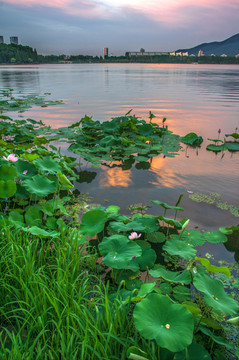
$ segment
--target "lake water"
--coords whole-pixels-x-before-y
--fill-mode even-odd
[[[239,153],[215,154],[206,150],[207,138],[217,138],[219,127],[221,131],[221,138],[239,128],[239,65],[226,65],[136,64],[81,64],[67,65],[0,66],[0,89],[14,88],[16,96],[19,92],[26,94],[43,94],[50,91],[52,100],[60,99],[64,100],[64,105],[45,108],[33,108],[27,111],[24,116],[39,120],[56,128],[74,123],[79,120],[86,114],[101,121],[125,114],[128,110],[133,109],[132,114],[147,119],[150,111],[156,115],[154,122],[160,123],[165,116],[170,130],[182,136],[192,131],[203,137],[204,141],[199,150],[184,147],[176,158],[164,158],[160,156],[153,159],[150,170],[138,170],[134,167],[129,170],[124,171],[119,168],[92,168],[88,165],[86,170],[97,172],[96,178],[89,184],[81,183],[78,187],[80,191],[89,193],[95,203],[119,205],[125,213],[129,204],[140,203],[150,206],[150,200],[160,200],[174,206],[180,194],[185,193],[181,205],[185,210],[182,216],[190,219],[190,227],[198,226],[200,230],[216,230],[221,226],[237,225],[239,221],[229,210],[222,210],[214,204],[200,203],[193,201],[190,196],[196,193],[219,193],[223,203],[239,207]],[[163,214],[155,204],[149,211],[154,214]],[[220,254],[224,247],[218,246]],[[239,238],[236,245],[239,252]],[[233,258],[228,252],[226,257]],[[213,253],[217,251],[213,246]]]

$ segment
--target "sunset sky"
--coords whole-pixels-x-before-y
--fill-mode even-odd
[[[10,36],[18,36],[20,44],[32,46],[41,54],[79,54],[102,55],[102,48],[106,45],[109,49],[109,54],[120,55],[128,51],[139,51],[142,47],[147,51],[172,51],[181,48],[189,48],[204,42],[221,41],[239,32],[239,0],[114,0],[0,0],[0,35],[4,35],[4,39],[7,44]]]

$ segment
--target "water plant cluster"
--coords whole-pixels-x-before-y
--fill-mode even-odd
[[[161,126],[154,124],[152,113],[148,123],[128,114],[100,124],[87,117],[69,127],[52,130],[41,122],[30,119],[14,120],[3,114],[0,118],[0,281],[1,286],[0,303],[0,357],[4,359],[130,359],[147,360],[226,359],[226,352],[234,358],[239,357],[237,338],[230,342],[227,329],[229,325],[235,330],[239,323],[238,293],[231,294],[224,290],[224,280],[231,285],[236,283],[228,266],[215,266],[208,259],[198,256],[198,251],[204,243],[217,244],[227,242],[227,235],[239,230],[239,226],[226,227],[216,231],[203,233],[190,228],[188,219],[177,220],[177,214],[184,210],[180,205],[183,194],[173,206],[155,199],[151,202],[159,208],[157,216],[146,214],[148,207],[135,206],[131,216],[120,213],[118,205],[98,206],[85,212],[80,221],[73,216],[74,205],[78,194],[73,185],[80,179],[77,169],[78,155],[95,166],[102,163],[113,167],[115,161],[121,161],[122,167],[149,162],[150,158],[159,154],[174,156],[180,149],[180,137],[171,133],[163,122]],[[77,156],[62,155],[52,142],[57,140],[68,142],[70,151]]]

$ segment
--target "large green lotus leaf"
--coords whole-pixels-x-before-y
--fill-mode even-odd
[[[132,263],[135,262],[134,267],[137,271],[137,267],[138,268],[135,257],[141,256],[142,252],[141,247],[134,242],[129,240],[126,236],[120,235],[113,235],[104,239],[99,245],[99,250],[102,255],[105,255],[103,259],[105,265],[117,269],[132,269]]]
[[[185,286],[179,285],[178,285],[173,288],[173,295],[175,299],[181,302],[186,301],[190,299],[191,299],[191,292],[189,288]]]
[[[35,166],[33,164],[26,161],[20,160],[18,160],[15,164],[17,170],[17,174],[18,176],[21,180],[29,178],[31,178],[35,175],[37,174],[37,170]]]
[[[223,337],[215,335],[210,329],[206,327],[201,324],[200,327],[200,331],[204,334],[211,337],[215,343],[225,346],[228,349],[232,349],[233,347],[233,345],[227,343]]]
[[[143,271],[147,270],[147,268],[152,268],[154,265],[157,257],[156,253],[153,249],[145,247],[141,247],[142,249],[142,253],[140,257],[136,259],[136,260],[140,267],[140,270]]]
[[[186,144],[194,146],[198,146],[203,142],[203,138],[202,137],[197,135],[196,133],[192,132],[190,133],[189,133],[183,137],[181,138],[181,142],[185,143]]]
[[[120,231],[125,232],[133,230],[136,231],[143,231],[145,230],[145,226],[137,221],[133,221],[126,223],[126,224],[122,222],[111,222],[109,226],[109,228],[115,231]]]
[[[53,230],[57,229],[57,219],[55,217],[49,216],[48,216],[46,221],[46,225],[48,229]]]
[[[180,256],[188,260],[194,258],[196,254],[197,251],[196,250],[192,245],[183,240],[169,239],[163,246],[163,250],[168,252],[171,255]]]
[[[178,221],[173,219],[167,218],[163,216],[158,216],[157,218],[172,226],[177,228],[178,229],[182,229],[182,223],[181,223]]]
[[[47,156],[45,157],[36,159],[35,161],[34,159],[34,163],[41,173],[42,172],[46,172],[52,174],[56,174],[56,173],[61,171],[61,167],[56,160],[52,159],[52,157],[51,156]]]
[[[157,289],[156,287],[156,292],[158,288],[159,289],[158,293],[160,293],[165,294],[163,295],[170,294],[172,291],[172,287],[169,283],[165,282],[164,282],[160,284],[159,285]]]
[[[200,246],[204,244],[205,242],[205,240],[201,232],[193,229],[187,229],[182,233],[181,238],[182,239],[194,246]]]
[[[214,231],[212,232],[208,232],[204,233],[204,237],[207,242],[215,244],[222,243],[226,242],[228,240],[226,236],[227,235],[225,235],[219,231]]]
[[[190,272],[188,270],[184,270],[183,272],[170,271],[164,268],[163,266],[159,265],[155,265],[155,267],[149,271],[149,274],[154,277],[157,278],[161,277],[166,280],[170,282],[183,283],[187,285],[190,284],[191,280]]]
[[[46,237],[53,238],[60,236],[60,233],[56,231],[48,231],[41,228],[37,226],[33,226],[29,228],[23,228],[24,231],[27,232],[31,233],[33,235],[38,236],[42,238]]]
[[[137,214],[132,217],[132,219],[135,221],[141,224],[145,227],[145,231],[148,233],[150,233],[158,230],[160,226],[158,222],[157,218],[153,217],[154,216],[144,215],[142,216],[138,214]]]
[[[80,232],[88,236],[93,236],[101,232],[104,228],[106,217],[106,213],[103,211],[98,209],[94,209],[85,213],[82,217],[81,223],[80,226]]]
[[[31,179],[29,179],[23,180],[23,184],[29,193],[37,195],[40,198],[44,197],[50,194],[50,193],[54,193],[57,189],[56,183],[53,183],[55,182],[50,180],[46,177],[41,175],[36,175]]]
[[[107,207],[106,210],[107,213],[119,213],[117,212],[121,209],[120,208],[119,206],[111,205]]]
[[[151,200],[152,203],[162,206],[165,209],[170,209],[176,211],[184,211],[184,208],[176,206],[171,206],[166,203],[156,200]]]
[[[147,233],[147,238],[149,242],[154,243],[161,243],[165,242],[166,238],[165,234],[162,232],[155,232],[151,233]]]
[[[137,279],[127,280],[126,279],[125,286],[128,290],[132,290],[132,291],[136,289],[140,288],[141,284],[142,286],[142,281],[136,278]]]
[[[4,181],[5,180],[0,180],[0,198],[6,198],[11,197],[15,194],[17,190],[17,186],[14,180],[10,180]]]
[[[181,351],[191,344],[193,338],[194,320],[192,314],[184,306],[177,304],[173,304],[169,298],[163,295],[157,294],[150,294],[136,305],[133,314],[136,328],[145,338],[151,340],[155,339],[158,345],[171,351],[176,352]]]
[[[9,219],[16,227],[20,227],[21,228],[25,227],[24,219],[23,215],[22,215],[16,211],[11,211],[9,214]]]
[[[135,155],[134,160],[141,162],[146,162],[148,159],[148,157],[142,156],[136,156]]]
[[[231,151],[239,151],[239,142],[227,142],[225,143],[228,150]]]
[[[227,148],[225,144],[219,145],[211,144],[207,146],[206,149],[210,151],[216,152],[220,152],[226,150],[227,150]]]
[[[218,267],[210,264],[210,261],[208,259],[204,258],[195,257],[195,261],[196,260],[200,261],[203,266],[205,266],[205,267],[209,272],[214,273],[219,273],[217,272],[223,273],[228,277],[232,276],[231,275],[231,273],[228,267]]]
[[[16,166],[11,166],[3,164],[0,167],[0,180],[3,181],[13,180],[17,175],[17,171],[15,167]]]
[[[229,295],[225,292],[223,284],[220,280],[214,279],[210,277],[205,274],[201,274],[197,273],[194,277],[193,283],[196,288],[203,293],[205,301],[208,305],[212,307],[215,311],[224,313],[226,315],[233,315],[239,311],[239,305],[237,301],[236,301]]]
[[[229,134],[225,134],[226,137],[232,136],[233,138],[238,139],[239,139],[239,134],[234,132],[234,133]]]
[[[189,345],[186,349],[179,353],[176,353],[174,358],[172,359],[177,360],[212,360],[211,356],[210,355],[206,349],[201,345],[196,343],[191,343],[193,344]]]
[[[121,270],[115,270],[114,273],[114,279],[118,284],[122,281],[128,281],[133,280],[139,277],[140,276],[140,272],[138,271],[134,272],[130,270],[125,270],[119,269]]]
[[[42,223],[43,214],[39,206],[35,205],[36,206],[31,206],[27,208],[27,210],[25,214],[25,220],[27,225],[30,226],[40,226]]]

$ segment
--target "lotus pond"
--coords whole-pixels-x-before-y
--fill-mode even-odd
[[[32,104],[47,106],[45,98],[15,98],[10,90],[3,93],[0,127],[0,151],[1,255],[0,260],[1,282],[0,324],[1,358],[6,359],[80,359],[174,359],[234,359],[239,356],[238,345],[238,268],[235,263],[215,262],[212,255],[200,256],[200,248],[208,244],[215,250],[220,243],[228,246],[238,238],[239,226],[229,224],[214,231],[202,231],[190,226],[190,220],[184,217],[182,203],[185,194],[179,194],[173,205],[153,198],[149,204],[131,204],[128,214],[123,213],[117,204],[95,205],[76,188],[82,181],[81,163],[89,162],[94,167],[122,168],[126,170],[134,166],[139,169],[149,169],[154,157],[161,156],[170,158],[177,155],[183,144],[195,148],[200,147],[204,138],[192,132],[182,137],[170,131],[164,118],[160,124],[154,122],[154,114],[150,111],[148,122],[129,113],[101,123],[87,116],[70,126],[53,129],[39,121],[27,118],[15,119],[5,113],[10,109],[26,108]],[[210,140],[209,151],[238,152],[238,135],[236,131],[225,135],[224,141],[219,139],[221,131],[218,131],[218,138]],[[208,196],[193,193],[195,201],[216,203],[218,207],[223,207],[219,193]],[[67,155],[55,146],[57,141],[67,145]],[[227,204],[226,210],[238,216],[238,209]],[[151,214],[151,205],[157,207],[157,215]]]

